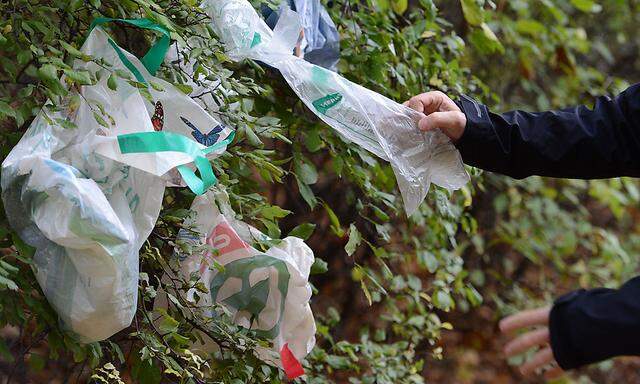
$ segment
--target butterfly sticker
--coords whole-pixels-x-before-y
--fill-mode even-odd
[[[160,131],[163,129],[164,121],[164,113],[163,106],[159,100],[155,104],[155,110],[153,116],[151,117],[151,121],[155,131]]]
[[[204,134],[193,124],[185,118],[181,116],[181,120],[190,128],[193,129],[191,133],[197,142],[204,145],[208,147],[216,143],[219,138],[222,131],[224,127],[221,124],[215,127],[208,133]]]

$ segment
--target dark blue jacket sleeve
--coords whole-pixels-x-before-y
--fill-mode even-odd
[[[464,134],[456,144],[465,163],[483,169],[521,179],[533,175],[569,178],[591,179],[624,176],[640,176],[640,84],[635,84],[614,98],[602,97],[597,98],[593,109],[581,106],[552,111],[534,113],[519,111],[496,114],[489,111],[487,107],[463,95],[458,103],[468,119]]]
[[[556,300],[550,314],[549,324],[551,344],[555,359],[562,368],[566,370],[601,361],[615,356],[630,355],[640,355],[640,276],[625,283],[620,289],[599,289],[575,291]]]
[[[487,170],[518,178],[536,175],[555,177],[588,179],[624,176],[640,176],[640,84],[635,84],[614,98],[597,97],[593,109],[581,106],[552,111],[533,113],[518,111],[496,114],[489,111],[487,107],[464,95],[458,103],[468,119],[464,134],[456,144],[465,163]],[[619,355],[640,355],[640,276],[628,282],[618,290],[608,289],[581,290],[559,298],[551,309],[549,325],[552,349],[557,362],[563,369],[571,369]]]

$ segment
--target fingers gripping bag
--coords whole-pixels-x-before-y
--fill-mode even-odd
[[[132,25],[161,32],[162,36],[141,61],[118,46],[99,25],[113,20],[97,19],[81,51],[102,63],[77,61],[72,68],[91,72],[106,71],[96,84],[70,89],[60,108],[54,108],[49,100],[2,164],[2,197],[9,222],[24,241],[36,249],[33,259],[35,276],[45,295],[65,326],[86,343],[107,338],[130,324],[136,310],[138,279],[138,252],[155,224],[160,210],[168,172],[178,167],[185,181],[195,192],[201,193],[216,181],[206,156],[212,157],[224,149],[226,138],[208,147],[198,142],[190,133],[191,129],[176,118],[164,120],[164,131],[155,130],[152,102],[145,100],[139,89],[120,77],[114,78],[117,87],[108,86],[109,72],[120,70],[130,72],[137,81],[147,84],[157,82],[164,90],[150,90],[151,95],[166,104],[167,111],[201,126],[218,124],[198,106],[167,83],[153,77],[169,44],[169,32],[147,20],[119,20]],[[198,177],[191,167],[199,169]],[[222,129],[220,135],[231,134]]]
[[[313,251],[298,237],[288,237],[271,246],[266,252],[262,252],[250,245],[256,242],[275,242],[253,227],[234,218],[235,214],[230,207],[225,193],[218,188],[196,197],[191,207],[192,216],[187,219],[178,234],[177,242],[189,243],[191,249],[202,249],[200,245],[207,244],[209,249],[202,252],[194,252],[189,255],[178,252],[182,274],[187,280],[195,271],[210,292],[199,296],[197,303],[210,312],[206,315],[216,316],[210,309],[212,304],[217,303],[226,307],[232,314],[235,323],[254,330],[260,335],[272,341],[273,345],[271,350],[263,348],[258,349],[259,357],[269,363],[283,368],[290,379],[304,374],[300,362],[311,350],[315,344],[315,323],[309,303],[312,291],[308,280],[311,266],[314,261]],[[187,299],[195,302],[194,289],[187,293]],[[214,267],[214,261],[223,267],[219,270]]]
[[[212,20],[212,26],[225,45],[228,55],[235,60],[249,58],[263,62],[278,69],[299,98],[322,120],[334,129],[345,139],[359,145],[381,158],[390,162],[396,176],[407,214],[411,215],[424,199],[432,182],[450,190],[460,189],[469,179],[459,153],[447,137],[441,131],[421,132],[416,124],[424,115],[350,81],[333,72],[305,61],[291,54],[297,42],[301,27],[297,13],[290,10],[283,10],[272,32],[247,0],[205,0],[202,5]]]

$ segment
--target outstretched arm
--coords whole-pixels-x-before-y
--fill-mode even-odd
[[[501,321],[500,326],[501,330],[508,334],[518,330],[533,327],[538,328],[516,337],[505,346],[505,356],[510,357],[520,354],[532,348],[540,348],[538,352],[519,368],[525,376],[533,375],[537,369],[547,369],[544,375],[548,378],[558,377],[565,370],[576,368],[617,356],[628,355],[640,355],[640,276],[627,282],[619,289],[606,289],[578,290],[558,298],[552,308],[544,308],[520,312]]]
[[[456,105],[442,92],[431,92],[416,96],[405,104],[426,113],[420,124],[420,129],[427,130],[440,128],[455,142],[467,164],[520,179],[533,175],[586,179],[625,176],[640,176],[640,84],[636,84],[614,98],[602,97],[597,98],[593,109],[581,106],[552,111],[534,113],[515,111],[499,114],[492,113],[487,107],[464,95]]]
[[[630,280],[619,289],[596,289],[575,291],[556,300],[549,317],[550,338],[555,357],[564,369],[570,369],[600,361],[616,356],[629,355],[640,355],[640,276]]]

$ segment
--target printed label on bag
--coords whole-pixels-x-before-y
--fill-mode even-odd
[[[224,265],[224,270],[216,274],[210,284],[210,293],[213,301],[227,305],[239,312],[249,313],[251,320],[257,323],[256,333],[268,338],[273,338],[278,335],[284,311],[285,301],[287,295],[291,276],[285,262],[281,260],[265,254],[259,254],[254,256],[238,259]],[[272,325],[261,323],[261,315],[268,303],[270,306],[279,301],[276,323]],[[219,298],[227,282],[238,285],[234,293],[229,295],[225,298]],[[265,277],[251,285],[250,278],[256,276]],[[277,292],[272,292],[271,287],[275,285]],[[269,300],[270,295],[277,295]],[[272,279],[278,280],[272,283]]]
[[[335,106],[342,101],[342,95],[338,92],[332,93],[327,95],[312,102],[312,104],[316,109],[319,113],[325,114],[331,108]]]

